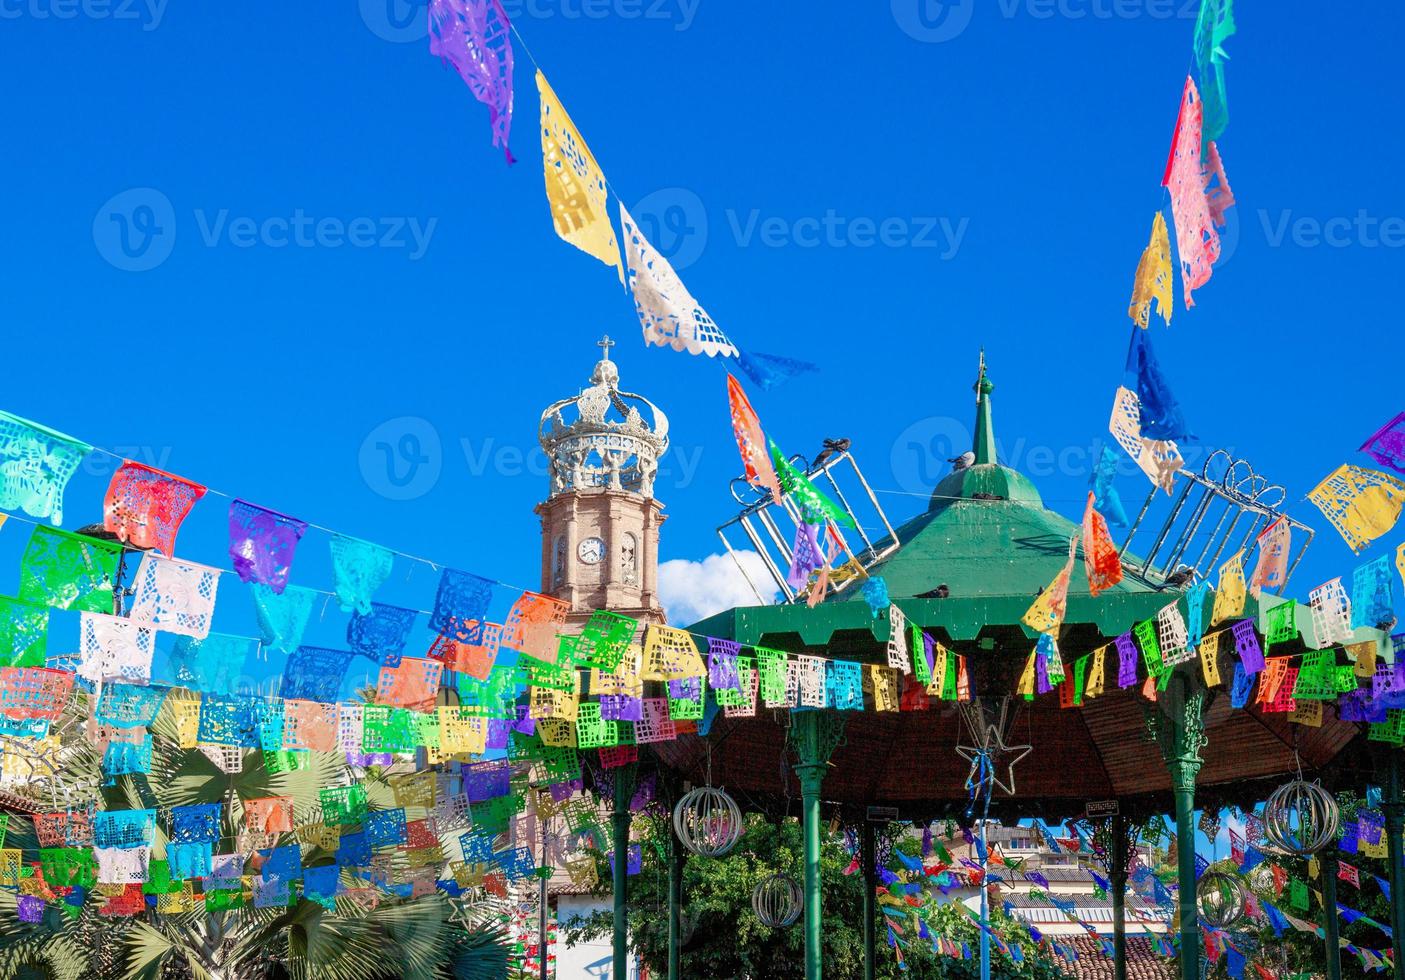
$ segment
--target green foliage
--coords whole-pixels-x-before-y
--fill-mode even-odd
[[[751,909],[752,890],[764,877],[779,872],[801,879],[803,848],[799,823],[790,820],[778,826],[752,816],[734,851],[719,860],[690,856],[683,870],[684,913],[692,922],[692,933],[682,951],[683,976],[782,979],[803,977],[803,933],[800,923],[785,930],[762,927]],[[838,838],[829,834],[822,840],[821,871],[823,886],[823,947],[825,977],[846,980],[863,976],[862,915],[863,875],[843,873],[851,861]],[[655,976],[667,973],[668,831],[662,820],[645,826],[642,873],[630,879],[630,929],[634,950]],[[886,942],[886,926],[877,922],[876,976],[888,980],[915,977],[975,978],[979,976],[979,963],[935,956],[921,939],[903,951],[909,969],[904,973]],[[1010,980],[1061,980],[1062,974],[1039,954],[1024,925],[996,914],[995,924],[1000,933],[1023,947],[1027,963],[1018,967],[996,954],[997,975]],[[946,935],[977,949],[977,927],[955,907],[945,907],[933,913]],[[568,942],[609,937],[612,921],[606,910],[582,921],[561,924]],[[608,893],[609,867],[600,855],[599,877]]]

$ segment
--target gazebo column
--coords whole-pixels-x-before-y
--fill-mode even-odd
[[[1337,881],[1339,865],[1334,842],[1330,842],[1318,857],[1322,880],[1322,926],[1327,968],[1326,973],[1328,980],[1342,980],[1341,953],[1338,919]]]
[[[1181,980],[1199,980],[1201,948],[1196,900],[1195,837],[1194,805],[1196,781],[1202,762],[1199,754],[1206,742],[1202,717],[1207,695],[1204,690],[1193,690],[1188,677],[1172,677],[1170,688],[1148,719],[1170,771],[1176,814],[1178,865],[1178,890]]]
[[[1405,800],[1402,795],[1399,753],[1391,750],[1388,754],[1386,789],[1383,805],[1387,837],[1391,894],[1390,901],[1390,916],[1393,933],[1392,942],[1394,965],[1397,971],[1405,970],[1405,883],[1405,856],[1402,852],[1402,836],[1405,832]]]
[[[875,980],[875,946],[876,938],[875,913],[876,871],[875,867],[876,855],[874,825],[866,819],[862,824],[861,835],[860,858],[864,883],[862,936],[864,955],[864,980]]]
[[[614,774],[612,822],[613,826],[613,977],[624,978],[628,976],[628,880],[627,873],[631,818],[630,804],[635,790],[635,773],[632,764],[615,768]]]
[[[682,893],[682,875],[686,858],[682,844],[675,835],[671,835],[671,857],[669,871],[668,896],[668,980],[679,980],[682,976],[681,967],[682,926],[681,919]]]
[[[1126,965],[1125,900],[1128,877],[1128,861],[1125,817],[1117,815],[1112,818],[1111,843],[1111,861],[1109,872],[1113,920],[1114,980],[1127,980]]]
[[[791,736],[798,760],[795,770],[801,786],[802,800],[804,863],[804,903],[803,908],[805,971],[806,980],[819,980],[822,976],[822,914],[820,860],[820,804],[822,787],[830,755],[843,732],[844,718],[836,713],[813,709],[792,712]]]

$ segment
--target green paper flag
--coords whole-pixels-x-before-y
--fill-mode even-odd
[[[841,526],[856,527],[852,517],[821,492],[803,472],[786,459],[773,440],[769,446],[783,495],[790,496],[798,507],[805,522],[814,525],[823,525],[828,519]]]
[[[19,597],[30,602],[57,608],[113,614],[113,589],[122,548],[120,544],[95,539],[40,525],[34,528],[21,560]]]
[[[1308,889],[1305,883],[1293,878],[1289,883],[1289,899],[1292,907],[1304,912],[1309,910]]]
[[[1203,146],[1207,149],[1210,142],[1219,139],[1227,127],[1228,119],[1227,96],[1224,65],[1229,59],[1222,45],[1237,31],[1233,15],[1233,0],[1202,0],[1194,35],[1194,54],[1202,102],[1203,124]]]

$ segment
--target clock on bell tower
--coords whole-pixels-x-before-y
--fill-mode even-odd
[[[608,354],[614,343],[607,336],[597,344],[604,350],[587,386],[577,396],[554,403],[540,416],[539,439],[548,459],[551,484],[548,498],[535,508],[542,526],[542,592],[570,603],[569,625],[580,626],[596,609],[605,609],[648,622],[663,623],[664,615],[657,598],[658,531],[665,518],[652,490],[659,459],[668,449],[668,421],[666,415],[643,396],[619,390],[619,370]]]

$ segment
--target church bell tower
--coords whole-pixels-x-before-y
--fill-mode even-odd
[[[668,449],[668,421],[665,414],[644,397],[620,390],[618,366],[609,359],[613,342],[607,336],[598,343],[604,353],[590,376],[590,384],[576,396],[554,403],[542,413],[538,436],[549,463],[550,489],[548,498],[535,508],[542,527],[542,592],[570,603],[569,625],[580,627],[596,609],[605,609],[652,623],[665,622],[657,596],[658,531],[665,518],[652,490],[659,460]]]

